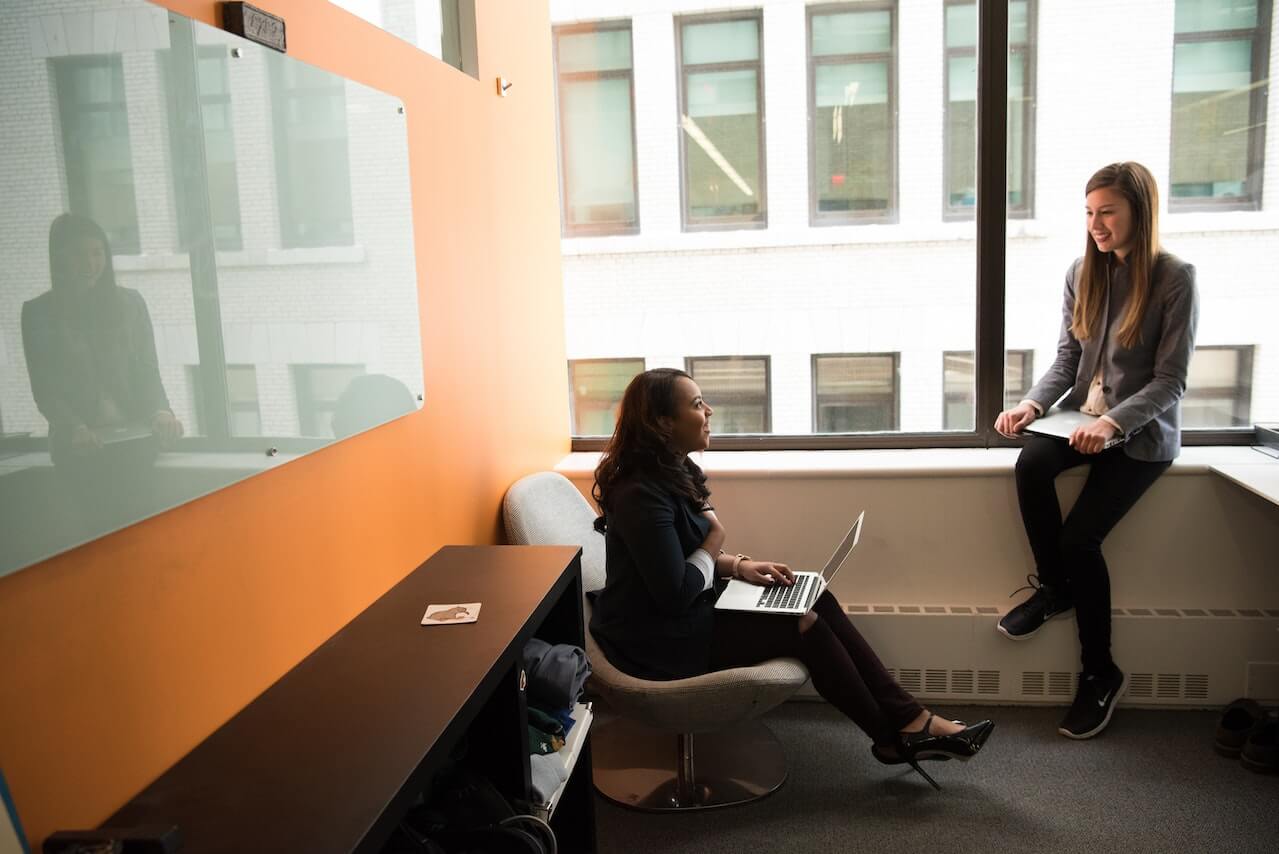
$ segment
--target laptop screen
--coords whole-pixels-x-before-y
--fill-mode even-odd
[[[828,584],[858,542],[864,517],[864,510],[856,520],[821,572],[822,577]]]

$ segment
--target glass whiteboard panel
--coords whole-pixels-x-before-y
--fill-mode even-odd
[[[53,7],[39,0],[10,0],[0,5],[0,185],[6,189],[0,213],[0,576],[335,441],[418,409],[424,391],[405,115],[398,99],[138,0],[70,0]]]

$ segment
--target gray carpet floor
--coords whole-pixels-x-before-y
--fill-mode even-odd
[[[1119,710],[1106,733],[1092,741],[1076,742],[1057,735],[1056,724],[1064,708],[943,708],[947,715],[968,720],[991,717],[998,727],[980,755],[969,762],[930,762],[926,767],[944,788],[938,793],[907,767],[878,765],[861,733],[825,703],[791,702],[774,710],[764,719],[785,746],[790,777],[781,789],[766,799],[742,806],[679,815],[639,813],[596,798],[598,844],[602,854],[678,854],[842,852],[1105,852],[1279,852],[1279,776],[1256,774],[1211,751],[1217,715],[1211,712]]]

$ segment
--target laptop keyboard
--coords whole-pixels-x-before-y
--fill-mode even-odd
[[[807,574],[800,577],[793,586],[776,585],[764,589],[758,603],[758,608],[769,609],[791,609],[799,607],[806,601],[807,593],[814,581],[815,575]]]

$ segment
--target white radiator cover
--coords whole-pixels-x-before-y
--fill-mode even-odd
[[[1011,641],[995,630],[1001,608],[978,606],[843,603],[846,613],[903,685],[921,699],[969,704],[1022,705],[1067,705],[1072,701],[1079,663],[1075,618],[1054,619],[1029,641]],[[1157,708],[1216,708],[1244,695],[1265,703],[1279,702],[1279,609],[1213,609],[1130,608],[1113,610],[1112,648],[1116,661],[1131,679],[1121,705]],[[800,696],[819,699],[809,684]]]

